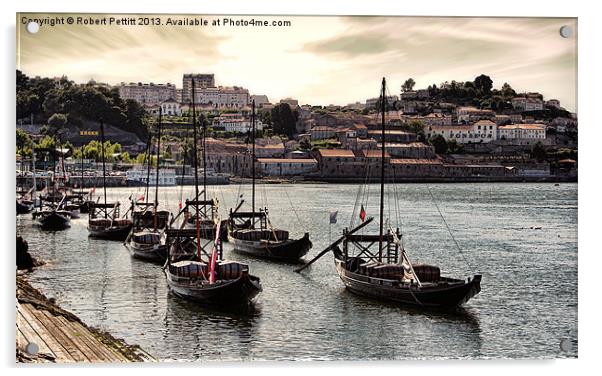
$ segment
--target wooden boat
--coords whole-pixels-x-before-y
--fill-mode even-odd
[[[30,213],[33,209],[33,202],[29,200],[23,199],[17,199],[16,202],[16,214],[26,214]]]
[[[88,225],[89,236],[102,239],[124,241],[128,236],[132,227],[132,221],[127,218],[127,212],[125,218],[120,218],[120,214],[119,210],[120,202],[111,203],[107,203],[106,186],[106,176],[104,146],[104,131],[103,120],[100,121],[101,152],[103,171],[103,181],[104,203],[93,202],[90,206]]]
[[[382,137],[380,169],[380,221],[378,234],[357,233],[372,222],[373,218],[366,219],[363,205],[359,215],[363,223],[350,230],[345,228],[342,236],[323,251],[309,263],[297,271],[300,271],[329,251],[333,251],[336,271],[347,289],[354,293],[385,301],[428,308],[454,308],[463,304],[480,292],[482,276],[478,274],[466,279],[458,279],[441,276],[439,267],[433,265],[417,264],[412,263],[400,240],[401,236],[399,229],[388,228],[385,233],[384,222],[385,142],[386,82],[383,77],[380,103],[382,114]],[[378,245],[378,249],[374,249],[374,245]],[[342,250],[338,247],[342,243]]]
[[[250,212],[241,212],[242,201],[234,210],[230,210],[228,222],[228,239],[233,245],[234,251],[256,257],[285,262],[297,262],[308,252],[312,245],[307,232],[300,239],[291,239],[288,231],[273,227],[270,221],[268,207],[255,211],[255,102],[252,101],[252,128],[251,132],[252,144],[252,200]]]
[[[259,278],[251,275],[248,265],[234,261],[227,261],[223,259],[223,249],[219,234],[219,217],[215,223],[216,227],[214,231],[215,237],[211,240],[202,239],[200,231],[200,195],[198,185],[197,138],[194,82],[192,82],[192,97],[193,136],[194,136],[193,148],[195,179],[195,201],[188,204],[194,205],[194,222],[197,228],[184,228],[189,221],[185,217],[179,229],[167,228],[166,234],[169,253],[163,269],[170,289],[176,296],[206,305],[222,307],[241,306],[249,306],[262,290]],[[177,214],[176,218],[183,214],[190,215],[189,211],[182,210]]]
[[[219,306],[246,306],[252,303],[262,290],[260,279],[250,274],[248,265],[239,262],[222,260],[222,250],[214,252],[217,258],[214,265],[214,278],[211,277],[211,255],[205,254],[207,261],[193,251],[197,248],[205,252],[197,231],[193,229],[169,229],[166,231],[169,247],[168,261],[164,268],[168,284],[172,292],[179,297],[206,305]],[[209,245],[215,245],[211,241]]]
[[[62,230],[70,227],[71,213],[61,208],[64,200],[56,204],[52,202],[48,203],[37,211],[34,211],[32,215],[33,219],[37,220],[43,230]]]
[[[132,218],[133,226],[124,244],[132,256],[139,259],[144,260],[164,263],[167,259],[168,250],[164,230],[168,227],[168,223],[171,213],[165,210],[161,211],[158,210],[159,203],[158,198],[160,155],[160,146],[162,113],[160,109],[159,116],[159,121],[157,130],[157,166],[155,186],[155,199],[153,203],[146,202],[140,203],[132,200]],[[148,191],[150,171],[150,146],[151,138],[149,134],[148,151],[148,170],[146,182],[146,191],[145,195],[148,195]],[[135,210],[138,205],[142,210]]]

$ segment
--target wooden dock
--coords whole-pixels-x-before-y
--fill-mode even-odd
[[[27,283],[17,278],[16,334],[17,362],[55,362],[59,363],[82,362],[114,362],[119,363],[126,362],[155,361],[151,356],[136,346],[129,346],[124,341],[116,339],[106,333],[89,328],[72,314],[55,305]],[[38,352],[30,355],[27,351],[27,344],[36,344]]]

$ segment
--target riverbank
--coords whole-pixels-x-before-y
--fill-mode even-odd
[[[404,178],[386,179],[387,183],[488,183],[575,183],[578,181],[577,176],[549,176],[545,177],[535,176],[474,176],[470,177],[412,177]],[[334,177],[265,177],[256,179],[257,184],[292,184],[297,183],[301,184],[305,183],[344,184],[380,183],[379,178],[374,178]],[[238,177],[231,177],[231,183],[238,184],[251,184],[252,180],[250,178]]]
[[[153,357],[136,345],[130,345],[108,333],[95,328],[89,327],[73,314],[56,305],[53,299],[49,299],[27,282],[25,275],[19,273],[16,278],[16,363],[47,363],[92,362],[96,363],[105,362],[143,362],[156,361]]]

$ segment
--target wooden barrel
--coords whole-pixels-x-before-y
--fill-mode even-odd
[[[440,268],[436,266],[425,264],[414,264],[413,267],[415,273],[421,282],[436,282],[440,280]]]

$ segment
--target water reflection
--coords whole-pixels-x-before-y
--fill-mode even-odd
[[[169,347],[177,353],[187,347],[189,353],[181,355],[187,359],[191,356],[195,359],[206,358],[212,354],[219,355],[221,359],[248,359],[252,353],[253,339],[256,335],[261,316],[261,311],[259,305],[252,305],[247,308],[218,309],[206,307],[195,302],[183,300],[170,292],[166,294],[167,308],[163,321],[165,329],[163,337]],[[189,344],[184,347],[180,344]]]

